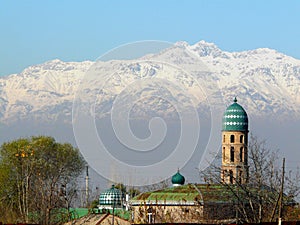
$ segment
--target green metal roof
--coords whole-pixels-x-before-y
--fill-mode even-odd
[[[222,126],[223,124],[222,129],[224,131],[248,131],[248,117],[246,112],[243,108],[242,106],[237,103],[237,99],[235,97],[234,102],[234,103],[229,106],[224,113],[223,117]]]
[[[176,186],[150,192],[146,192],[139,195],[130,200],[132,206],[149,205],[203,205],[226,204],[232,204],[236,203],[237,199],[237,194],[242,200],[244,198],[246,203],[249,199],[249,191],[254,193],[254,197],[258,190],[257,187],[251,187],[249,186],[246,188],[235,185],[209,184],[186,184],[188,185]],[[275,190],[268,187],[264,187],[259,194],[265,198],[277,199],[279,193]],[[289,196],[284,195],[285,199],[285,202],[294,203],[294,200]]]
[[[217,184],[188,184],[181,186],[177,186],[155,191],[151,192],[146,192],[139,195],[132,199],[132,202],[137,204],[139,202],[143,203],[143,202],[147,203],[152,202],[152,204],[156,202],[164,203],[163,202],[169,203],[173,202],[174,203],[189,203],[193,204],[197,202],[204,203],[221,203],[230,201],[233,197],[233,193],[225,186]]]

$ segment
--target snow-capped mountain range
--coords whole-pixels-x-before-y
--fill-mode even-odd
[[[130,104],[130,100],[139,102],[131,108],[140,115],[157,112],[169,114],[174,108],[172,104],[166,107],[166,102],[173,99],[181,103],[191,101],[200,111],[209,106],[206,101],[208,95],[210,105],[219,104],[219,108],[224,110],[227,105],[231,103],[233,98],[237,96],[239,101],[251,115],[261,117],[300,118],[300,60],[291,57],[271,49],[263,48],[240,52],[228,52],[220,50],[215,44],[201,41],[193,45],[183,42],[178,42],[173,46],[156,54],[146,55],[137,60],[114,60],[96,63],[91,61],[77,62],[63,62],[59,60],[52,60],[39,65],[30,66],[20,73],[0,78],[0,122],[7,124],[30,118],[39,121],[50,121],[62,119],[66,122],[71,122],[72,108],[74,99],[82,101],[89,100],[96,97],[96,113],[101,116],[106,114],[110,111],[115,100],[119,100],[123,105]],[[160,81],[165,82],[163,86],[169,88],[166,92],[158,89]],[[224,101],[222,105],[216,100],[220,94]],[[206,82],[203,88],[201,82]],[[159,99],[160,95],[166,101]],[[132,99],[133,95],[138,97]],[[138,107],[140,103],[143,107]]]

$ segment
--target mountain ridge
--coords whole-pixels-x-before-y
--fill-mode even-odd
[[[103,98],[108,109],[103,113],[108,113],[113,102],[128,83],[135,82],[139,79],[155,77],[162,78],[174,82],[180,82],[186,89],[188,93],[194,96],[198,107],[203,107],[203,96],[198,96],[192,77],[198,77],[209,83],[206,89],[210,89],[210,85],[217,84],[225,103],[219,106],[220,110],[225,108],[232,100],[236,96],[249,113],[255,116],[265,117],[300,118],[300,60],[283,54],[273,49],[263,48],[239,52],[231,52],[223,51],[214,44],[201,41],[191,46],[186,42],[177,42],[173,46],[158,53],[144,56],[137,61],[131,60],[113,60],[99,63],[103,70],[112,72],[116,71],[119,75],[114,77],[114,80],[106,84],[107,88],[102,91],[107,94]],[[0,78],[0,122],[9,123],[28,118],[49,121],[61,118],[65,121],[71,122],[72,108],[74,97],[87,73],[95,63],[91,61],[75,62],[66,62],[56,59],[41,64],[30,66],[19,73]],[[179,74],[174,77],[171,73],[176,74],[177,72],[170,67],[166,71],[160,62],[166,62],[183,68],[187,73],[186,77]],[[154,104],[158,100],[148,98],[150,104]],[[146,89],[136,93],[145,96]],[[188,96],[176,94],[175,99],[180,96],[184,99]],[[157,110],[163,112],[163,108],[158,107],[150,110]],[[205,74],[199,73],[205,68],[209,72]],[[98,90],[90,88],[90,92],[95,94]],[[101,79],[94,83],[102,86]],[[139,62],[148,59],[148,64]],[[99,108],[104,107],[101,102]]]

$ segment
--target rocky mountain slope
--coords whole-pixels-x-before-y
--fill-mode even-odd
[[[132,112],[140,116],[162,114],[173,116],[179,103],[188,109],[194,105],[200,112],[214,105],[222,111],[236,95],[239,101],[251,115],[262,117],[291,118],[300,118],[300,60],[293,58],[271,49],[264,48],[240,52],[227,52],[220,49],[214,44],[201,41],[193,45],[183,42],[179,42],[157,54],[148,55],[136,60],[115,60],[103,62],[63,62],[59,60],[52,60],[39,65],[29,67],[19,74],[13,74],[0,79],[0,121],[7,124],[26,119],[30,119],[46,121],[61,120],[70,123],[74,98],[75,106],[86,101],[95,103],[95,112],[100,117],[109,113],[117,99],[119,103],[118,107],[131,107]],[[84,109],[88,114],[90,109]],[[137,103],[132,105],[132,101]]]

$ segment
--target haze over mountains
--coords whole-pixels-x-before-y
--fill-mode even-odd
[[[72,128],[72,111],[75,98],[75,109],[79,102],[83,105],[87,102],[95,101],[94,115],[99,119],[109,116],[115,101],[119,100],[119,108],[128,107],[135,101],[130,110],[130,117],[146,120],[150,117],[159,116],[166,118],[179,118],[176,109],[176,104],[181,106],[183,110],[189,111],[194,106],[199,113],[200,117],[211,118],[211,109],[218,111],[220,116],[236,95],[240,104],[245,108],[250,118],[250,129],[255,130],[256,134],[269,139],[273,145],[280,148],[287,147],[287,155],[292,156],[299,147],[296,134],[300,119],[300,60],[293,58],[271,49],[263,48],[240,52],[228,52],[220,50],[215,44],[201,41],[193,45],[183,42],[178,42],[173,46],[158,53],[146,55],[137,60],[114,60],[94,63],[90,61],[78,62],[63,62],[57,59],[29,67],[19,74],[13,74],[6,77],[0,78],[0,105],[1,141],[23,136],[27,136],[35,134],[46,134],[56,136],[60,140],[69,141],[75,144]],[[82,107],[87,115],[91,109]],[[209,131],[209,127],[201,130],[201,132]],[[160,89],[160,84],[168,89]]]

